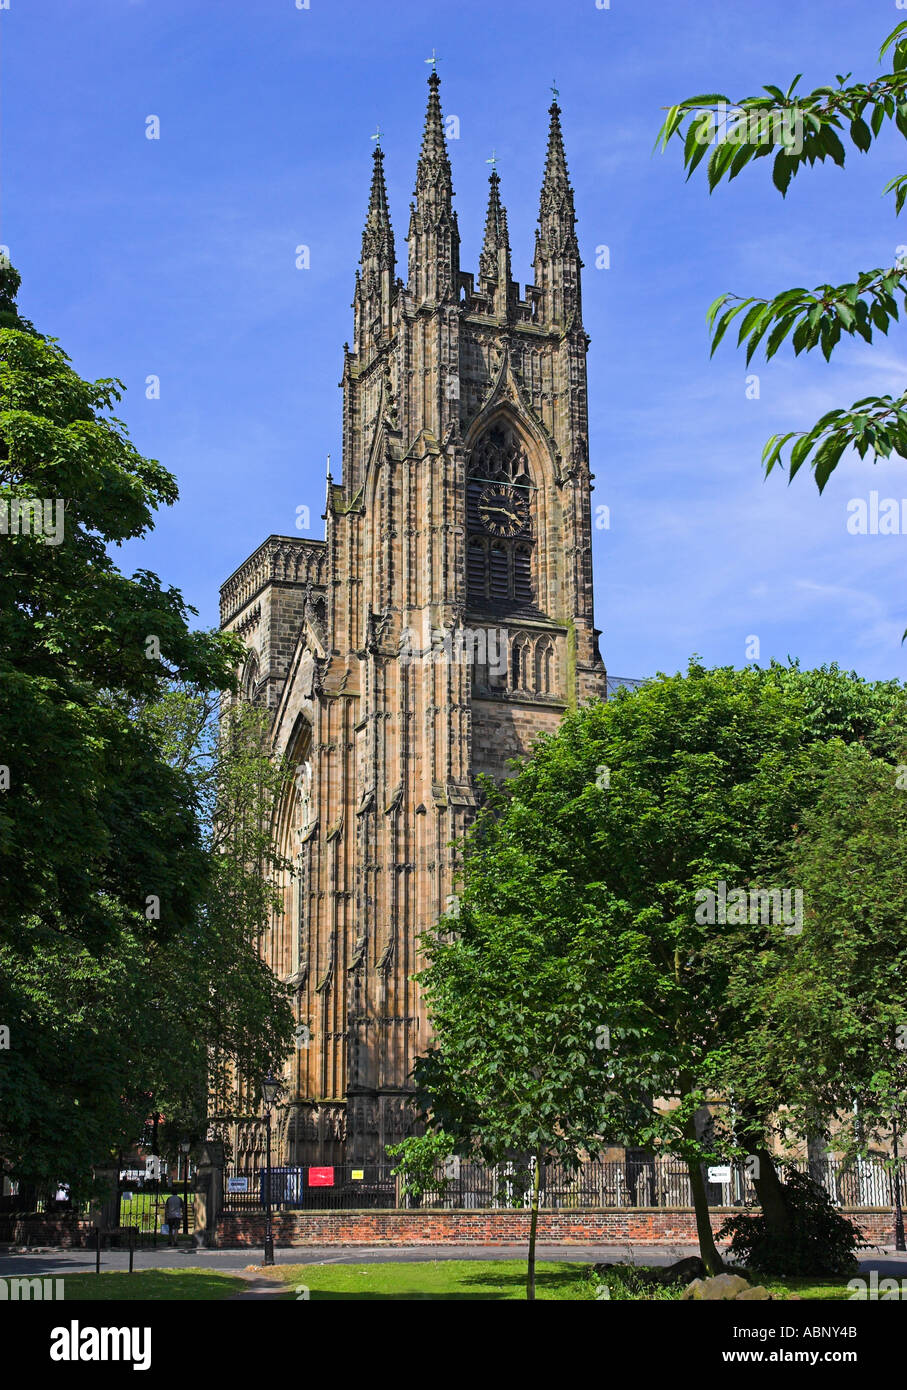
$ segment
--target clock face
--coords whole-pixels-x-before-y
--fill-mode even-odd
[[[494,535],[513,537],[525,528],[529,517],[528,501],[514,489],[501,484],[484,489],[478,500],[478,513],[486,530]]]

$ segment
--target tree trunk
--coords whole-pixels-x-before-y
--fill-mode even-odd
[[[687,1160],[687,1166],[693,1199],[700,1254],[708,1276],[722,1272],[723,1265],[715,1243],[710,1221],[705,1182],[703,1178],[701,1166],[697,1160]]]
[[[782,1241],[789,1239],[791,1232],[790,1214],[785,1193],[771,1154],[766,1149],[756,1149],[755,1154],[758,1164],[758,1177],[754,1175],[753,1183],[765,1220],[767,1233]]]
[[[791,1219],[783,1184],[780,1180],[772,1155],[764,1146],[764,1132],[761,1125],[757,1125],[751,1114],[749,1119],[754,1128],[744,1133],[741,1125],[740,1141],[756,1159],[756,1169],[752,1179],[757,1198],[761,1207],[768,1235],[781,1242],[789,1240],[791,1233]]]
[[[716,1246],[711,1226],[705,1182],[702,1171],[701,1163],[697,1160],[687,1159],[686,1163],[691,1189],[701,1258],[708,1275],[714,1275],[723,1271],[723,1264]],[[690,1115],[683,1125],[684,1137],[695,1145],[699,1138],[697,1133],[695,1115]],[[687,1096],[693,1091],[693,1077],[683,1073],[678,1079],[681,1094]]]
[[[531,1209],[527,1273],[527,1300],[535,1300],[535,1256],[539,1201],[541,1160],[540,1155],[536,1155],[532,1186]]]

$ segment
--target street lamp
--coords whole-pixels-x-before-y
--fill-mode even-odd
[[[189,1233],[188,1214],[188,1182],[189,1154],[192,1142],[187,1138],[181,1141],[179,1146],[183,1157],[183,1234],[187,1237]]]
[[[261,1087],[265,1116],[266,1150],[265,1195],[265,1232],[263,1265],[268,1266],[274,1264],[274,1255],[271,1202],[271,1109],[275,1102],[280,1086],[280,1082],[270,1071],[268,1077],[262,1081]]]
[[[902,1205],[900,1163],[898,1152],[898,1135],[897,1118],[893,1122],[893,1174],[895,1247],[897,1251],[905,1251],[907,1244],[905,1240],[904,1222]]]

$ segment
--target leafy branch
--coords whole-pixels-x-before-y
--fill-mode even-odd
[[[889,396],[863,398],[847,411],[838,409],[828,412],[808,432],[796,431],[772,436],[766,443],[762,457],[767,475],[781,460],[782,449],[793,439],[797,439],[790,452],[789,475],[791,479],[812,454],[810,461],[820,494],[847,447],[854,446],[863,459],[871,449],[876,458],[889,458],[893,453],[907,460],[907,394],[897,398]]]
[[[819,346],[828,361],[843,331],[851,336],[858,335],[871,344],[874,329],[887,336],[891,320],[899,319],[895,292],[901,290],[907,311],[907,265],[889,269],[878,269],[861,273],[856,281],[836,286],[822,285],[811,291],[797,287],[770,299],[754,297],[744,298],[728,293],[720,295],[710,307],[706,319],[713,332],[712,356],[732,321],[746,311],[739,328],[737,347],[747,342],[746,360],[748,365],[767,332],[771,329],[765,348],[766,360],[770,360],[791,333],[795,356]]]
[[[893,120],[901,134],[907,138],[907,21],[901,22],[884,41],[878,59],[893,47],[892,72],[873,81],[845,86],[851,74],[837,74],[838,88],[823,85],[806,94],[796,92],[802,73],[795,77],[786,92],[771,83],[762,87],[767,96],[747,97],[733,104],[723,93],[700,94],[670,107],[656,139],[656,147],[664,151],[673,137],[682,138],[688,179],[711,147],[712,151],[707,168],[710,192],[723,178],[734,179],[749,162],[776,151],[772,175],[774,184],[784,196],[792,177],[804,166],[829,159],[843,168],[846,154],[841,135],[865,154],[887,120]],[[894,191],[898,213],[907,197],[907,175],[889,182],[884,192]]]
[[[868,151],[887,120],[893,120],[901,135],[907,138],[907,21],[902,22],[884,39],[878,61],[891,51],[892,71],[874,81],[848,85],[851,74],[837,75],[838,88],[823,86],[804,94],[798,93],[799,74],[785,92],[775,85],[764,86],[765,96],[748,97],[732,107],[725,96],[709,92],[669,107],[655,144],[664,151],[673,138],[682,139],[688,179],[712,147],[707,169],[710,192],[724,179],[733,180],[750,161],[775,152],[772,180],[784,197],[792,177],[805,166],[830,159],[841,167],[845,162],[844,136],[861,152]],[[788,290],[770,299],[721,294],[707,310],[712,356],[731,325],[739,319],[737,347],[746,346],[747,365],[763,342],[767,362],[790,337],[795,355],[820,348],[827,362],[844,332],[872,344],[875,333],[888,334],[891,323],[899,320],[898,293],[907,312],[907,262],[862,273],[851,283]],[[907,397],[880,396],[860,399],[849,410],[835,409],[825,414],[810,430],[772,435],[761,455],[767,474],[783,463],[782,454],[790,441],[789,474],[791,478],[809,460],[820,493],[849,445],[863,458],[907,457]],[[897,215],[907,200],[907,173],[890,180],[883,192],[894,192]]]

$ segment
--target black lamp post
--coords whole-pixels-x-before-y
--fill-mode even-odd
[[[180,1144],[180,1148],[183,1158],[183,1233],[187,1237],[189,1233],[188,1214],[188,1180],[189,1158],[191,1143],[189,1139],[183,1139]]]
[[[898,1151],[898,1133],[897,1120],[895,1119],[892,1126],[893,1130],[892,1142],[894,1166],[893,1170],[894,1220],[895,1247],[897,1251],[907,1251],[907,1243],[905,1243],[905,1234],[902,1203],[900,1165]]]
[[[265,1192],[265,1232],[263,1265],[268,1266],[274,1264],[274,1254],[271,1199],[271,1109],[275,1102],[280,1085],[279,1080],[271,1073],[262,1081],[261,1086],[265,1117],[266,1151]]]

